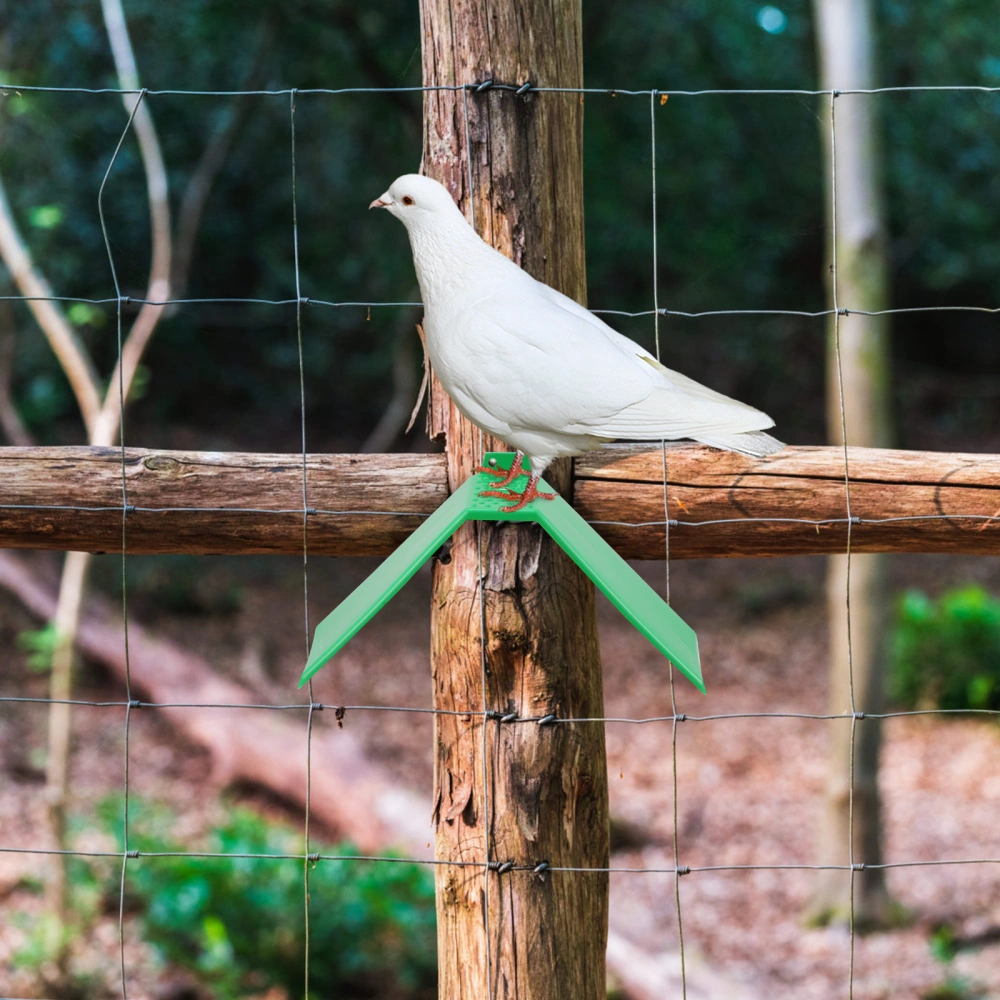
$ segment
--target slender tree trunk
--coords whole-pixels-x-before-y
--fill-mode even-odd
[[[831,318],[828,337],[827,384],[828,426],[831,442],[842,444],[844,422],[849,444],[887,448],[891,438],[889,390],[890,336],[888,317],[858,316],[853,310],[879,311],[889,305],[883,210],[873,97],[846,93],[834,98],[835,136],[830,133],[830,98],[823,97],[827,114],[823,131],[827,163],[828,225],[836,235],[836,273],[832,258],[827,269],[830,305],[849,310],[849,314]],[[879,712],[883,702],[883,653],[886,599],[884,555],[867,554],[850,556],[850,637],[847,624],[848,556],[836,555],[828,558],[827,595],[830,644],[829,707],[832,714],[853,710],[861,713]],[[865,718],[854,725],[853,830],[850,834],[852,724],[835,722],[819,843],[822,863],[881,863],[882,856],[878,766],[881,720]],[[871,0],[815,0],[821,87],[833,90],[866,89],[876,85]],[[854,880],[854,915],[859,927],[890,921],[893,909],[887,896],[883,871],[870,869],[850,875],[840,871],[823,872],[813,902],[813,917],[818,921],[847,919],[852,876]],[[836,220],[832,214],[834,153],[836,174]]]
[[[72,673],[78,627],[87,574],[92,558],[90,553],[68,552],[64,562],[55,617],[53,623],[55,638],[51,666],[47,769],[47,806],[53,846],[60,850],[66,849],[66,815],[71,733],[71,705],[67,703],[72,697]],[[52,869],[51,877],[46,887],[48,910],[55,917],[60,928],[65,927],[67,914],[67,890],[65,865],[61,856]],[[65,960],[66,950],[60,946],[57,958],[61,966]]]
[[[144,351],[166,307],[154,304],[170,298],[171,232],[167,174],[148,102],[135,109],[132,125],[143,161],[151,224],[151,263],[145,301],[130,329],[96,415],[86,405],[89,392],[100,398],[98,383],[91,366],[83,388],[73,385],[87,426],[90,445],[111,447],[121,432],[122,409]],[[63,851],[68,847],[66,821],[72,720],[71,707],[74,651],[91,554],[82,552],[68,552],[63,566],[55,625],[56,638],[50,680],[49,738],[47,767],[50,831],[55,847]],[[127,90],[138,90],[139,80],[121,0],[102,0],[102,7],[120,86]],[[68,946],[67,922],[68,910],[66,855],[54,856],[48,898],[51,913],[55,916],[60,935],[54,958],[62,982],[55,984],[59,989],[67,984]],[[61,316],[45,320],[36,312],[65,371],[79,367],[81,350],[78,341]],[[17,253],[17,235],[8,209],[0,214],[9,217],[7,241]],[[125,111],[131,114],[139,98],[134,94],[124,94]],[[24,269],[37,281],[28,259]],[[57,344],[65,344],[61,354]],[[60,322],[69,332],[60,330]]]
[[[471,867],[439,866],[437,873],[440,996],[450,999],[491,997],[595,1000],[606,992],[607,875],[489,871],[479,867],[487,860],[533,866],[606,867],[609,855],[606,759],[603,726],[597,723],[541,725],[482,719],[484,709],[521,716],[601,717],[603,707],[593,588],[567,557],[534,525],[466,525],[435,563],[432,614],[432,670],[435,707],[466,714],[436,716],[435,801],[436,857],[473,863]],[[585,279],[582,213],[582,102],[577,94],[515,96],[511,91],[429,91],[425,93],[424,172],[444,182],[469,214],[471,199],[479,232],[533,275],[584,301]],[[520,5],[464,0],[421,0],[424,85],[446,85],[481,81],[575,87],[582,84],[581,19],[579,0],[528,0]],[[431,434],[446,441],[450,488],[458,487],[493,443],[460,416],[435,381],[430,411]],[[550,481],[564,492],[570,484],[568,463],[550,469]],[[466,154],[466,101],[472,166],[471,193]]]

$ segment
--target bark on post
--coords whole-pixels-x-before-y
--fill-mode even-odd
[[[878,311],[890,305],[873,97],[861,94],[844,94],[836,99],[836,221],[832,217],[832,183],[827,175],[828,221],[836,224],[836,273],[827,269],[831,304],[836,281],[836,304],[853,312],[831,319],[828,340],[827,383],[828,425],[831,443],[842,443],[841,380],[849,444],[888,448],[891,437],[889,393],[889,317],[856,315],[853,310]],[[822,863],[848,864],[848,837],[853,837],[853,860],[871,865],[882,863],[880,804],[877,780],[882,721],[868,717],[856,724],[853,800],[854,828],[849,833],[851,726],[835,725],[819,847]],[[884,623],[886,601],[884,556],[871,554],[850,557],[851,636],[855,709],[869,714],[882,708]],[[873,20],[870,0],[815,0],[821,87],[840,91],[875,87]],[[842,872],[823,872],[812,905],[816,921],[848,918],[850,877],[854,879],[854,920],[860,925],[884,924],[893,918],[882,869],[869,868],[845,878]],[[830,643],[829,694],[831,713],[850,709],[849,643],[845,603],[848,574],[847,556],[835,555],[828,560],[827,593]],[[832,161],[832,140],[828,119],[824,131],[828,166]],[[839,326],[840,360],[836,341]]]
[[[606,874],[483,872],[483,861],[604,868],[608,862],[607,775],[603,726],[599,723],[540,725],[489,720],[483,733],[483,709],[521,716],[601,717],[603,706],[593,587],[536,525],[467,526],[455,536],[449,552],[435,561],[432,615],[432,671],[436,707],[468,714],[437,716],[435,772],[436,857],[474,863],[474,867],[440,866],[437,873],[440,995],[451,999],[493,997],[595,1000],[604,995],[608,899]],[[480,234],[530,272],[584,302],[585,280],[582,210],[582,100],[576,93],[517,96],[507,89],[476,93],[425,91],[423,171],[446,184],[468,213],[471,197]],[[424,85],[431,86],[482,82],[578,87],[582,84],[581,19],[579,0],[528,0],[520,5],[463,0],[421,0]],[[432,384],[431,433],[446,440],[450,489],[465,480],[485,449],[496,447],[452,407],[438,384]],[[485,633],[485,698],[482,677],[477,529],[481,531]],[[568,463],[550,470],[547,478],[564,493],[571,486]],[[472,166],[471,193],[466,154],[466,103]]]

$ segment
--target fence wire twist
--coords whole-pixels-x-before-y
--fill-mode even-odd
[[[121,997],[127,1000],[125,941],[125,893],[128,861],[144,858],[230,858],[301,862],[303,866],[303,898],[305,923],[304,996],[309,996],[309,875],[312,866],[322,861],[348,861],[482,869],[484,878],[485,986],[487,998],[495,992],[489,912],[490,873],[656,874],[673,875],[683,996],[688,995],[680,885],[681,877],[696,872],[755,871],[845,871],[850,879],[848,997],[853,999],[856,937],[854,894],[855,876],[862,871],[961,865],[998,865],[1000,857],[896,861],[873,864],[855,860],[853,836],[856,731],[859,721],[930,715],[1000,716],[998,709],[924,709],[873,713],[858,710],[854,683],[850,586],[851,542],[853,526],[940,520],[977,520],[989,526],[1000,514],[923,514],[878,518],[853,516],[839,321],[852,314],[872,317],[930,312],[975,312],[1000,315],[1000,307],[957,305],[860,310],[840,305],[837,274],[836,137],[836,101],[839,96],[931,92],[1000,94],[1000,87],[964,86],[916,86],[837,90],[750,89],[648,90],[543,87],[485,81],[481,83],[420,87],[203,91],[25,86],[0,87],[2,97],[23,92],[135,96],[126,124],[103,177],[97,199],[101,230],[115,292],[114,298],[0,295],[2,301],[46,301],[116,306],[122,505],[0,504],[0,509],[94,512],[122,510],[122,615],[125,649],[125,699],[108,701],[0,696],[0,704],[37,703],[124,710],[123,850],[108,851],[0,846],[0,853],[121,859],[118,927]],[[631,528],[664,527],[665,597],[670,600],[670,529],[737,523],[794,523],[813,526],[845,524],[847,532],[845,607],[850,711],[845,713],[747,712],[694,715],[678,712],[673,664],[669,666],[671,714],[645,717],[610,716],[579,718],[498,716],[488,705],[486,648],[487,636],[481,523],[477,539],[483,707],[481,714],[416,706],[339,705],[316,702],[310,680],[305,703],[280,704],[141,701],[132,697],[128,641],[127,537],[129,513],[205,512],[302,515],[302,558],[305,641],[308,656],[310,630],[308,600],[308,530],[310,517],[364,515],[427,517],[420,511],[328,510],[309,507],[303,331],[303,309],[313,306],[335,309],[420,307],[420,302],[335,301],[302,296],[296,166],[296,96],[458,91],[462,93],[471,221],[475,225],[469,128],[469,98],[503,89],[518,94],[567,93],[649,98],[650,107],[653,309],[636,311],[594,309],[600,314],[632,318],[653,317],[656,359],[661,357],[661,318],[699,319],[721,316],[789,316],[833,320],[844,469],[845,515],[837,518],[726,518],[692,521],[669,517],[667,443],[662,442],[664,520],[643,522],[592,520],[591,524]],[[731,309],[690,312],[661,307],[659,302],[655,109],[664,97],[800,96],[828,98],[831,184],[831,308],[814,311],[783,309]],[[123,308],[130,305],[234,305],[293,306],[299,377],[302,460],[302,508],[136,506],[128,503],[125,434],[125,398],[122,365]],[[142,102],[157,96],[218,97],[286,97],[289,103],[292,232],[295,298],[223,297],[146,299],[122,295],[104,214],[104,195],[107,183]],[[572,867],[491,859],[492,815],[490,810],[487,728],[492,720],[500,725],[667,724],[671,726],[672,824],[674,865],[669,867]],[[306,713],[306,788],[302,853],[273,853],[139,851],[129,848],[129,747],[132,712],[152,708],[212,708]],[[482,727],[483,787],[486,824],[483,861],[373,855],[312,853],[310,849],[310,809],[313,725],[315,712],[330,708],[342,719],[346,712],[384,712],[461,716]],[[850,722],[848,864],[805,864],[681,865],[678,817],[678,730],[682,724],[763,718]]]

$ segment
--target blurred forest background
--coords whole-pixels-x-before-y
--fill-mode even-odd
[[[661,306],[689,313],[721,309],[823,310],[823,204],[819,98],[804,96],[677,96],[657,111]],[[305,1],[284,5],[223,0],[132,1],[127,10],[142,83],[151,89],[191,90],[416,86],[421,82],[417,6],[410,0],[389,0],[375,5]],[[875,98],[884,144],[893,306],[998,305],[1000,278],[1000,95],[984,93],[888,93]],[[176,253],[173,297],[292,299],[294,295],[288,95],[246,98],[159,96],[148,99],[163,144],[175,214],[208,144],[224,130],[230,136],[188,256]],[[418,295],[405,234],[388,219],[368,217],[367,205],[398,174],[418,169],[421,94],[300,95],[297,100],[298,182],[302,294],[328,302],[415,301]],[[298,374],[294,308],[227,303],[176,306],[157,331],[135,389],[127,442],[138,445],[295,449],[298,445]],[[732,2],[584,4],[586,85],[629,88],[816,88],[812,9],[801,0],[775,8]],[[0,104],[0,169],[26,240],[58,295],[106,299],[114,294],[97,217],[96,193],[124,123],[119,97],[8,91]],[[894,318],[895,420],[900,446],[999,450],[1000,346],[994,317],[973,313],[918,313]],[[670,318],[664,325],[665,359],[675,368],[769,411],[790,443],[823,443],[823,320],[782,316]],[[636,311],[652,308],[649,101],[642,97],[587,95],[585,120],[587,256],[591,307]],[[303,324],[310,449],[349,450],[363,445],[393,396],[416,380],[420,353],[413,329],[419,309],[311,306]],[[883,0],[876,6],[882,83],[1000,85],[1000,57],[985,0],[943,0],[930,6]],[[117,87],[98,4],[76,0],[0,3],[0,67],[10,84]],[[24,305],[3,305],[17,330],[11,385],[17,410],[41,443],[83,443],[69,388]],[[111,238],[124,293],[142,298],[150,264],[146,191],[137,146],[126,141],[105,195]],[[114,308],[78,304],[68,314],[107,372],[115,352]],[[652,318],[611,320],[633,338],[651,339]],[[381,436],[382,447],[421,447]]]
[[[290,452],[301,448],[289,95],[146,97],[164,151],[175,230],[171,299],[131,388],[125,442],[128,446]],[[419,168],[422,95],[402,92],[295,96],[298,226],[307,442],[310,451],[430,449],[424,433],[402,434],[420,379],[418,292],[405,233],[394,220],[366,208],[397,175]],[[824,311],[825,212],[823,139],[825,96],[758,94],[671,97],[656,107],[660,306],[683,314],[735,310]],[[98,214],[97,193],[126,120],[120,94],[36,93],[23,87],[119,87],[98,0],[0,0],[0,175],[21,234],[56,295],[100,372],[111,372],[117,352],[116,312],[114,290]],[[128,0],[125,7],[142,85],[152,90],[195,91],[420,87],[420,39],[416,1]],[[893,92],[874,96],[886,199],[891,307],[1000,307],[1000,92]],[[583,6],[585,85],[599,89],[818,89],[813,8],[804,0],[587,3]],[[158,996],[245,996],[252,985],[274,1000],[297,994],[301,967],[301,869],[178,860],[173,868],[134,864],[125,907],[144,926],[128,940],[130,967],[146,962],[138,937],[155,942],[162,964],[196,968],[198,989],[185,979]],[[678,606],[698,628],[714,667],[711,711],[823,710],[822,560],[729,560],[674,568]],[[130,557],[130,607],[138,620],[272,702],[284,702],[301,665],[301,558]],[[682,773],[684,842],[706,862],[749,863],[770,855],[809,861],[827,731],[792,731],[777,753],[734,723],[726,737],[696,745],[700,770]],[[892,316],[892,416],[899,447],[1000,453],[1000,345],[996,314],[912,311]],[[391,876],[323,863],[313,881],[317,979],[355,996],[422,997],[434,994],[433,892],[426,871],[402,867]],[[826,318],[789,315],[668,316],[660,325],[667,364],[770,413],[791,444],[824,444]],[[998,584],[990,560],[895,560],[892,586],[923,585],[901,605],[893,635],[901,667],[890,684],[896,704],[1000,704],[1000,605],[975,586],[935,599],[955,583]],[[585,96],[585,189],[590,307],[641,313],[653,305],[649,97],[607,93]],[[900,857],[995,856],[995,812],[964,809],[985,792],[974,780],[996,771],[995,734],[986,722],[907,729],[901,721],[883,754],[890,848]],[[295,852],[301,817],[285,804],[242,788],[223,801],[210,760],[162,722],[139,722],[134,840],[147,853],[202,843],[224,852]],[[767,997],[841,996],[842,940],[806,938],[801,924],[809,883],[756,894],[734,876],[686,911],[708,959],[758,982]],[[983,0],[875,3],[880,84],[1000,88],[1000,46],[994,5]],[[908,936],[886,934],[867,951],[869,996],[941,996],[902,985],[934,979],[921,962],[930,943],[948,969],[961,940],[996,942],[1000,918],[990,877],[966,873],[892,886],[923,924]],[[87,441],[69,383],[7,271],[0,265],[0,425],[5,443],[82,444]],[[396,618],[318,683],[321,700],[421,705],[426,701],[426,582],[418,579]],[[632,809],[645,823],[615,825],[616,850],[645,865],[671,834],[663,792],[666,745],[628,743],[608,730],[616,823]],[[77,712],[71,842],[99,829],[106,849],[120,833],[120,730]],[[147,182],[135,137],[127,137],[103,199],[122,294],[143,299],[151,267]],[[17,706],[0,728],[10,781],[0,809],[27,844],[41,840],[45,721],[41,706]],[[73,860],[68,879],[102,971],[63,994],[110,996],[120,879],[117,863]],[[667,712],[660,669],[606,615],[601,624],[610,712]],[[409,788],[429,788],[429,723],[351,719],[367,750]],[[0,618],[0,645],[14,650],[3,693],[44,697],[52,654],[52,636],[11,599]],[[367,569],[362,560],[311,560],[311,602],[325,612]],[[673,916],[671,891],[635,889],[650,954],[661,950]],[[86,658],[77,666],[81,697],[120,698],[118,684]],[[120,560],[95,559],[94,590],[120,596]],[[51,940],[26,932],[22,966],[51,966]],[[0,880],[0,895],[42,893],[35,869]],[[653,318],[607,317],[623,332],[652,347]],[[934,824],[959,817],[965,838],[958,852]],[[937,690],[942,672],[961,681],[958,692]],[[985,932],[961,921],[993,912]],[[960,904],[949,879],[967,878]],[[57,561],[36,561],[52,579]]]

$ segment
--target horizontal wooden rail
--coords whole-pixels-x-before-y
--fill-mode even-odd
[[[753,459],[696,445],[667,447],[667,490],[670,501],[670,558],[774,556],[844,551],[847,537],[843,450],[835,447],[791,447],[766,459]],[[126,536],[129,553],[290,554],[303,551],[302,459],[300,455],[130,450],[125,449]],[[1000,554],[1000,456],[850,448],[849,461],[853,551]],[[122,539],[122,452],[112,448],[61,447],[57,448],[0,448],[0,547],[120,552]],[[330,555],[386,555],[447,497],[444,459],[441,455],[387,454],[306,456],[309,552]],[[576,460],[573,503],[618,552],[630,558],[662,558],[665,551],[663,457],[658,447],[609,447]]]
[[[130,553],[301,554],[303,546],[303,466],[302,455],[165,451],[127,448],[125,452],[124,483],[129,507],[126,518],[126,546]],[[122,451],[111,448],[66,447],[62,448],[0,448],[0,547],[121,552],[123,487]],[[378,555],[390,552],[448,496],[443,455],[307,455],[306,464],[308,509],[308,545],[310,553],[334,555]],[[45,505],[63,509],[11,509],[10,504]]]
[[[698,446],[680,446],[666,448],[669,510],[678,523],[670,528],[670,558],[763,556],[845,552],[847,537],[844,451],[842,447],[791,447],[762,460]],[[1000,554],[1000,456],[858,448],[849,448],[850,515],[861,520],[851,526],[851,551]],[[608,448],[576,460],[573,503],[586,519],[641,523],[664,520],[663,452],[634,447]],[[665,546],[663,525],[641,527],[597,526],[617,551],[629,558],[662,558]]]

